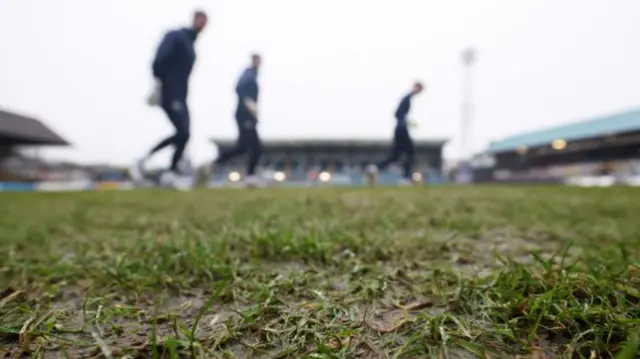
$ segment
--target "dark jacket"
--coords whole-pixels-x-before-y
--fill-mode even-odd
[[[236,89],[236,93],[238,97],[238,103],[236,111],[236,118],[240,120],[253,119],[251,120],[257,121],[257,120],[246,107],[243,99],[248,98],[258,103],[259,87],[257,80],[257,69],[250,67],[244,71],[237,83]]]
[[[395,113],[395,116],[397,120],[397,125],[402,126],[406,126],[406,120],[411,108],[411,100],[413,96],[413,93],[409,93],[409,94],[403,97]]]
[[[193,30],[188,28],[178,29],[167,33],[162,40],[158,48],[152,67],[153,75],[162,82],[162,102],[178,100],[186,101],[188,91],[188,82],[196,57],[194,43],[198,34]]]

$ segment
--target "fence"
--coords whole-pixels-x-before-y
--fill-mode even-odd
[[[85,191],[96,191],[119,190],[129,190],[135,188],[132,182],[103,182],[81,181],[66,181],[62,182],[48,181],[43,182],[26,183],[14,182],[0,182],[0,192],[62,192]]]

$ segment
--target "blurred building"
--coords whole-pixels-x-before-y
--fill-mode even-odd
[[[27,182],[39,180],[48,173],[49,164],[39,158],[37,149],[45,146],[69,146],[68,142],[37,119],[6,111],[0,109],[0,181],[9,182]],[[67,174],[72,173],[76,169],[69,166],[61,166],[60,171]]]
[[[390,152],[392,142],[377,140],[358,140],[315,139],[311,140],[263,140],[263,154],[259,170],[267,176],[288,183],[309,183],[320,181],[335,184],[355,185],[366,183],[365,170],[368,165],[382,160]],[[415,140],[416,155],[414,178],[434,183],[442,181],[442,172],[443,166],[442,149],[447,140]],[[245,171],[247,158],[243,157],[234,159],[222,168],[216,168],[213,178],[216,183],[236,179]],[[379,175],[379,182],[384,184],[385,182],[394,183],[400,178],[401,169],[395,165]],[[222,139],[212,139],[220,152],[229,149],[236,145],[236,140]]]
[[[572,178],[600,176],[607,176],[619,183],[640,174],[640,110],[631,110],[626,112],[601,117],[510,137],[490,144],[486,152],[474,157],[474,178],[476,182],[491,181],[523,181],[564,182]]]

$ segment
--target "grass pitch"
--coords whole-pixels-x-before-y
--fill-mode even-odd
[[[0,194],[0,348],[10,357],[59,358],[430,358],[574,357],[593,358],[636,358],[640,321],[640,189],[576,189],[557,187],[471,187],[423,189],[325,189],[215,190],[184,193],[153,191],[51,194]]]

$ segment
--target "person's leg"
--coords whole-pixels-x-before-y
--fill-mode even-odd
[[[178,165],[180,162],[185,149],[190,137],[190,118],[189,111],[185,102],[181,101],[175,101],[171,106],[172,121],[176,129],[176,133],[174,137],[175,150],[171,162],[170,170],[176,174],[178,171]]]
[[[383,160],[376,165],[378,169],[384,169],[390,164],[398,160],[402,153],[401,140],[402,140],[401,135],[400,129],[401,128],[397,127],[394,132],[394,136],[393,141],[392,148],[388,157]]]
[[[383,160],[376,165],[379,170],[382,170],[389,166],[392,163],[398,160],[401,154],[401,153],[398,148],[394,145],[388,157]]]
[[[262,154],[262,146],[256,127],[249,131],[248,136],[249,154],[247,176],[254,176],[257,165]]]
[[[162,106],[165,110],[176,130],[171,143],[175,146],[169,169],[161,173],[158,180],[159,185],[168,187],[179,190],[189,190],[193,184],[190,178],[184,176],[180,171],[179,165],[190,136],[190,121],[189,112],[185,102],[177,100]]]
[[[148,153],[147,157],[151,157],[152,155],[170,145],[174,144],[176,135],[174,134],[159,142],[154,148],[153,146],[152,150]]]
[[[175,133],[169,136],[161,141],[148,152],[147,158],[152,156],[152,155],[168,146],[175,144],[179,125],[176,122],[176,117],[173,110],[169,103],[162,105],[162,108],[169,120],[174,127],[176,131]]]
[[[246,150],[240,143],[240,141],[239,140],[235,147],[226,151],[222,151],[221,153],[214,162],[216,165],[220,165],[225,163],[230,159],[243,154]]]
[[[162,140],[147,153],[147,155],[138,160],[131,168],[130,172],[132,179],[136,182],[142,182],[147,176],[146,172],[144,168],[146,161],[155,153],[171,145],[176,144],[178,138],[179,124],[175,115],[169,103],[164,103],[161,107],[174,127],[176,132],[170,136]]]
[[[247,150],[247,132],[245,128],[239,124],[238,127],[238,139],[235,147],[226,151],[222,151],[218,157],[214,162],[215,165],[221,165],[225,163],[232,158],[244,154]]]
[[[402,136],[402,151],[405,155],[405,159],[403,165],[403,177],[406,179],[411,180],[413,176],[413,171],[415,156],[415,151],[414,144],[407,129],[407,133]]]

